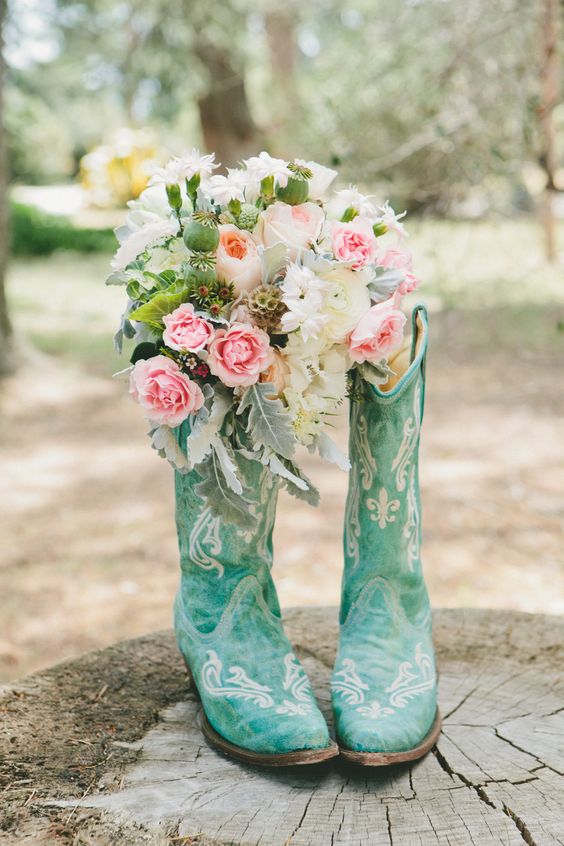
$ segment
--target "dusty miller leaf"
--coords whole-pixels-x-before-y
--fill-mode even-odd
[[[205,405],[193,420],[191,431],[187,439],[187,451],[190,462],[193,466],[204,460],[211,451],[214,440],[217,436],[223,424],[225,416],[232,404],[232,399],[226,390],[216,387],[210,410]]]
[[[237,475],[237,468],[233,451],[229,445],[219,436],[213,440],[212,449],[215,453],[218,459],[227,484],[232,491],[238,495],[242,495],[243,491],[242,485]]]
[[[349,460],[329,436],[324,432],[320,432],[315,441],[313,447],[316,448],[321,458],[335,464],[341,469],[347,473],[350,469],[351,465]]]
[[[391,376],[396,375],[385,359],[381,359],[378,363],[371,363],[367,362],[357,365],[357,370],[363,379],[371,385],[378,386],[386,383]]]
[[[152,446],[158,453],[161,457],[166,458],[175,469],[184,474],[190,470],[189,462],[178,442],[175,432],[169,427],[165,425],[155,425],[150,423],[151,427],[148,433],[151,438]]]
[[[368,285],[368,288],[373,302],[382,302],[390,298],[397,289],[405,277],[405,273],[399,270],[392,268],[376,267],[374,275]]]
[[[195,491],[204,501],[213,516],[219,517],[225,523],[232,523],[245,528],[253,528],[256,524],[256,518],[251,514],[249,500],[231,490],[225,476],[219,459],[215,450],[212,450],[208,456],[198,465],[196,469],[202,480],[195,485]]]
[[[287,249],[285,245],[281,243],[277,243],[270,247],[264,249],[261,256],[262,266],[262,272],[263,284],[267,285],[273,283],[276,277],[282,273],[286,265],[286,259]]]
[[[238,416],[248,409],[249,415],[246,430],[250,435],[255,445],[268,447],[280,455],[288,459],[292,458],[295,448],[295,441],[289,416],[280,399],[275,398],[276,390],[271,383],[256,383],[245,390],[241,398],[237,411]]]
[[[282,479],[282,483],[290,494],[303,501],[315,507],[319,505],[320,496],[318,490],[309,479],[298,467],[295,463],[282,457],[271,454],[268,457],[268,465],[273,473]]]

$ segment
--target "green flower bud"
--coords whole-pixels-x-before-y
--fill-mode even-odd
[[[341,222],[349,222],[353,220],[357,215],[358,217],[358,212],[352,207],[348,207],[343,214],[341,218]]]
[[[373,226],[373,231],[375,236],[378,237],[385,234],[389,230],[386,224],[382,222],[376,222]]]
[[[169,205],[176,213],[181,209],[182,205],[182,200],[180,188],[178,184],[167,184],[166,189],[167,197]]]
[[[184,228],[183,236],[186,247],[191,250],[197,252],[213,252],[217,247],[219,243],[219,232],[215,215],[203,212],[195,212],[189,219]]]
[[[306,202],[309,192],[309,187],[308,180],[299,176],[294,177],[289,177],[287,185],[284,188],[277,184],[275,190],[276,199],[294,206]]]
[[[253,230],[257,222],[259,215],[259,210],[256,206],[246,203],[241,206],[241,210],[238,216],[237,221],[239,228],[249,231]]]

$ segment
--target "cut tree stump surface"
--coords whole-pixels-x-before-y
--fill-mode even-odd
[[[226,759],[207,746],[197,725],[199,704],[189,687],[171,632],[157,633],[91,653],[2,689],[0,693],[0,844],[61,846],[173,846],[235,844],[250,846],[469,846],[550,846],[564,843],[564,621],[560,618],[501,611],[445,610],[434,614],[440,676],[440,704],[445,723],[437,750],[418,763],[381,770],[365,770],[338,761],[292,770],[261,770]],[[301,608],[286,612],[287,630],[319,696],[321,706],[329,717],[328,681],[337,639],[336,609]]]

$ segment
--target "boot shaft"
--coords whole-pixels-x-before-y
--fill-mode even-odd
[[[244,494],[253,503],[252,508],[257,524],[250,529],[243,529],[214,516],[195,491],[195,485],[201,480],[196,470],[185,474],[175,471],[176,521],[181,569],[180,597],[185,611],[190,614],[193,624],[203,633],[209,632],[216,626],[236,587],[242,579],[250,575],[255,576],[263,589],[265,601],[272,612],[279,616],[280,608],[270,572],[273,558],[272,538],[278,494],[278,485],[269,472],[258,462],[250,460],[244,464]],[[184,423],[178,430],[179,442],[186,443],[188,423]]]
[[[389,392],[357,380],[357,397],[351,402],[349,452],[352,467],[347,500],[344,537],[345,567],[342,592],[341,615],[343,620],[369,578],[380,576],[392,582],[403,605],[410,616],[426,613],[427,597],[421,569],[420,549],[421,541],[421,508],[419,488],[418,456],[425,387],[425,360],[427,345],[427,317],[423,307],[417,307],[413,314],[413,336],[409,368]]]

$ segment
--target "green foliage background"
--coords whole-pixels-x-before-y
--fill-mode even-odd
[[[200,47],[208,42],[226,52],[235,71],[244,77],[252,114],[262,138],[273,152],[291,156],[303,152],[328,164],[337,164],[346,179],[381,185],[383,193],[400,205],[446,213],[477,190],[483,202],[523,208],[527,203],[522,166],[539,160],[535,124],[538,84],[537,48],[540,0],[397,0],[313,0],[307,4],[289,0],[282,6],[272,0],[124,0],[118,4],[109,0],[29,0],[22,4],[12,0],[9,30],[10,77],[6,101],[12,172],[19,181],[44,182],[72,176],[83,152],[106,137],[111,130],[124,125],[152,125],[172,152],[202,143],[197,104],[209,85],[209,74]],[[32,8],[50,56],[35,60],[29,14],[20,10]],[[283,73],[275,64],[272,34],[286,37]]]

